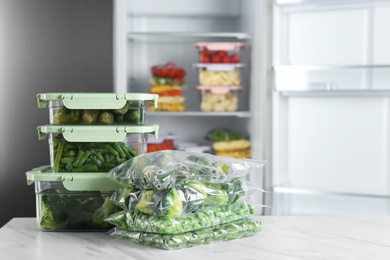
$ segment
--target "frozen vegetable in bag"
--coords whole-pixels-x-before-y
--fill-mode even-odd
[[[259,161],[238,159],[214,156],[210,154],[185,152],[183,151],[159,151],[141,155],[131,159],[109,171],[108,177],[117,181],[124,186],[140,189],[148,189],[163,190],[182,185],[188,182],[200,182],[223,183],[235,178],[239,178],[259,169],[265,164]]]
[[[164,234],[176,234],[185,232],[214,226],[220,224],[248,217],[254,213],[251,207],[247,205],[244,201],[240,200],[239,201],[230,205],[215,207],[208,206],[200,208],[194,213],[184,214],[178,217],[169,217],[153,216],[136,211],[124,211],[118,212],[105,219],[108,223],[127,230],[133,231],[150,232]]]
[[[119,228],[114,228],[109,232],[111,236],[125,240],[141,244],[148,245],[159,248],[171,250],[172,249],[178,249],[190,247],[239,238],[245,237],[253,234],[261,230],[261,223],[258,221],[254,222],[248,218],[243,219],[232,222],[194,231],[183,233],[170,235],[166,234],[160,234],[131,231]]]
[[[113,193],[111,200],[120,207],[127,210],[136,210],[149,215],[175,217],[179,216],[182,214],[194,212],[201,206],[219,206],[232,204],[237,201],[240,197],[244,196],[247,189],[245,181],[238,179],[234,179],[223,183],[212,183],[188,182],[178,187],[165,190],[141,190],[129,188],[123,188]]]

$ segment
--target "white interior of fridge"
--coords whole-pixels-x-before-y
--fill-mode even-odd
[[[390,132],[389,110],[390,92],[390,36],[388,32],[390,21],[390,1],[338,1],[337,5],[324,1],[303,1],[303,4],[274,6],[274,53],[273,112],[273,160],[274,214],[390,214],[390,174],[389,170],[390,146],[389,138]]]
[[[164,64],[171,60],[187,71],[186,78],[187,83],[182,95],[186,98],[184,112],[147,112],[146,123],[158,124],[161,132],[173,132],[177,137],[176,143],[185,142],[196,143],[200,145],[212,145],[204,137],[209,130],[224,127],[248,135],[252,143],[251,150],[252,159],[264,160],[264,127],[263,116],[266,112],[265,108],[266,72],[263,67],[264,59],[264,40],[261,35],[265,26],[262,13],[266,13],[265,7],[268,1],[212,0],[186,1],[178,0],[145,0],[141,1],[129,0],[114,0],[114,24],[115,92],[146,92],[150,90],[149,80],[151,76],[150,67],[157,64]],[[192,45],[197,42],[206,42],[208,41],[225,41],[243,42],[247,44],[246,50],[240,52],[242,62],[246,66],[241,71],[241,84],[243,91],[238,94],[239,100],[239,109],[235,112],[203,112],[199,109],[201,94],[193,88],[199,84],[197,70],[193,68],[193,64],[198,62],[198,51]],[[251,181],[263,187],[263,173],[258,173],[250,177]],[[256,201],[262,204],[262,197],[257,194]]]

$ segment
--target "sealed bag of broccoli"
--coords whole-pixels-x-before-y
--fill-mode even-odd
[[[109,223],[121,228],[132,231],[150,232],[164,234],[176,234],[209,227],[248,217],[255,212],[252,207],[246,204],[243,200],[240,200],[230,205],[220,206],[205,206],[200,208],[194,213],[183,214],[177,217],[153,216],[137,211],[126,211],[126,210],[118,212],[105,219]]]
[[[265,162],[250,160],[220,157],[209,154],[203,154],[180,151],[174,151],[166,150],[140,155],[133,158],[125,162],[109,171],[108,177],[119,182],[121,185],[137,189],[142,189],[165,190],[191,182],[223,183],[236,178],[242,177],[261,168]]]
[[[135,210],[146,214],[158,216],[176,217],[182,214],[195,212],[199,207],[206,206],[219,206],[232,204],[245,195],[247,188],[245,180],[233,179],[223,183],[212,183],[188,182],[176,187],[165,190],[140,190],[127,187],[114,192],[111,199],[114,203],[123,209],[133,211]]]
[[[125,240],[141,244],[148,245],[159,248],[171,250],[184,248],[207,244],[222,241],[245,237],[253,234],[261,230],[261,224],[259,221],[253,222],[250,218],[246,218],[204,229],[177,234],[161,234],[132,231],[120,228],[115,228],[110,231],[111,236]]]

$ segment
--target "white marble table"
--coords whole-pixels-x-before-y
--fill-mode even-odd
[[[85,260],[108,259],[134,259],[181,260],[236,259],[335,259],[390,259],[390,217],[293,217],[265,216],[262,219],[262,231],[250,237],[180,250],[170,251],[143,246],[113,238],[103,232],[99,233],[87,232],[43,232],[38,229],[34,218],[15,218],[0,229],[0,259],[81,259]]]

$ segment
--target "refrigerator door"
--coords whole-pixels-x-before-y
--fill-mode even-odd
[[[390,143],[388,137],[390,133],[390,112],[389,108],[390,94],[390,58],[388,49],[383,43],[390,43],[390,37],[385,28],[390,22],[390,2],[380,3],[368,1],[340,1],[340,4],[312,5],[276,5],[274,9],[274,62],[273,125],[273,160],[274,212],[280,214],[390,214],[390,176],[389,171]],[[294,190],[308,190],[329,193],[334,195],[309,196],[293,194]],[[357,206],[360,202],[369,204],[372,200],[372,210]],[[322,201],[321,207],[313,207],[316,201]],[[283,195],[279,194],[280,189],[285,189]]]

